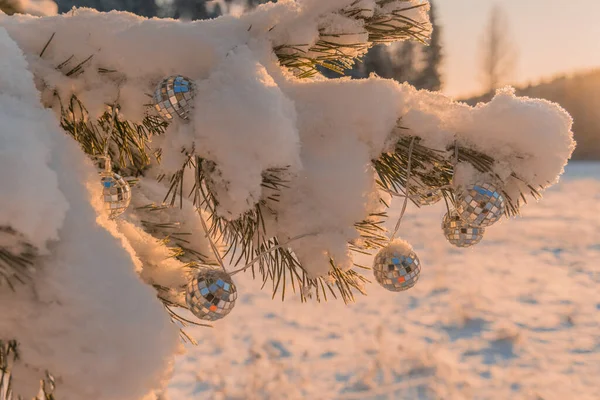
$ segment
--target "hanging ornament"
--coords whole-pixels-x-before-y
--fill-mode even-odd
[[[186,302],[191,312],[200,319],[210,321],[218,320],[229,314],[234,307],[237,296],[237,290],[229,274],[220,269],[202,268],[197,274],[189,283],[187,287]]]
[[[186,121],[192,106],[192,101],[195,94],[195,84],[188,78],[178,75],[176,76],[171,76],[161,81],[155,90],[153,100],[155,108],[163,119],[168,122],[172,120],[174,116],[178,116]]]
[[[125,212],[131,201],[131,190],[129,184],[119,175],[112,171],[110,157],[106,156],[105,170],[101,173],[101,182],[104,207],[108,214],[110,219],[113,219]]]
[[[487,227],[497,222],[503,215],[505,211],[505,199],[494,185],[487,183],[479,183],[469,186],[463,190],[459,190],[456,196],[456,209],[457,213],[462,220],[470,226],[483,227]]]
[[[395,240],[383,249],[376,255],[373,268],[374,275],[378,283],[386,289],[390,291],[398,292],[407,290],[413,287],[417,282],[419,278],[421,268],[419,259],[408,243],[402,240]]]
[[[442,228],[445,236],[452,245],[463,248],[470,247],[479,243],[483,238],[485,232],[485,228],[471,226],[465,223],[458,215],[455,210],[445,214],[442,224]]]

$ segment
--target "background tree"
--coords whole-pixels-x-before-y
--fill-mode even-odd
[[[511,78],[515,70],[517,59],[517,52],[515,44],[510,37],[508,19],[504,11],[499,5],[495,5],[491,12],[490,17],[481,42],[481,58],[482,78],[484,85],[484,89],[488,92],[493,92]]]
[[[425,89],[433,91],[439,91],[442,87],[442,78],[440,70],[443,59],[442,45],[441,41],[442,35],[442,31],[437,19],[437,10],[434,1],[430,1],[431,8],[430,11],[430,19],[433,29],[429,45],[422,47],[424,62],[424,67],[412,83],[416,88]]]
[[[59,13],[67,12],[74,7],[87,7],[95,9],[102,12],[108,12],[114,10],[131,12],[138,15],[150,18],[159,15],[159,7],[155,0],[55,0],[59,8]]]
[[[223,8],[227,9],[235,0],[223,0],[219,1],[209,0],[101,0],[56,0],[59,6],[59,12],[63,13],[68,11],[73,7],[88,7],[93,8],[99,11],[106,12],[113,10],[126,11],[146,17],[168,17],[178,19],[194,20],[214,18],[224,13]],[[249,6],[255,6],[264,1],[258,0],[248,0]]]

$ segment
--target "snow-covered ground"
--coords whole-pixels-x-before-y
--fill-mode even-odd
[[[439,228],[444,209],[442,204],[419,210],[410,206],[401,229],[401,236],[413,244],[423,263],[422,277],[418,285],[407,293],[388,293],[374,283],[369,286],[369,297],[357,297],[357,303],[346,307],[341,301],[303,304],[291,296],[283,303],[246,276],[236,276],[240,300],[230,316],[211,328],[196,328],[188,331],[200,341],[197,347],[187,346],[187,353],[178,359],[169,391],[170,399],[543,399],[600,399],[600,164],[573,164],[559,185],[547,192],[543,201],[526,207],[522,218],[504,222],[489,229],[484,242],[469,251],[450,247]]]

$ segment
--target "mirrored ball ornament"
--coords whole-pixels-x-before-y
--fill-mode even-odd
[[[229,274],[221,270],[205,268],[200,270],[197,274],[189,283],[187,287],[186,302],[191,312],[200,319],[210,321],[218,320],[224,317],[230,313],[234,306],[237,298],[237,290]]]
[[[505,200],[498,189],[494,185],[487,183],[480,183],[466,187],[462,190],[459,190],[456,196],[456,209],[457,213],[462,220],[470,226],[485,227],[492,225],[501,219],[505,212]]]
[[[109,218],[113,219],[125,212],[131,201],[131,190],[129,184],[118,174],[111,172],[104,172],[101,176],[102,193],[105,211],[109,214]]]
[[[415,252],[408,247],[403,245],[399,246],[393,243],[382,249],[376,256],[373,267],[374,275],[379,284],[389,291],[398,292],[407,290],[413,287],[419,279],[421,268],[420,262]]]
[[[159,83],[154,93],[153,99],[154,107],[165,121],[169,122],[176,116],[181,118],[187,120],[193,104],[193,100],[195,93],[195,87],[193,81],[183,76],[178,75],[168,77]]]
[[[442,229],[447,240],[454,246],[463,248],[470,247],[479,243],[483,238],[486,228],[469,226],[461,219],[455,211],[451,211],[445,215],[442,224]]]

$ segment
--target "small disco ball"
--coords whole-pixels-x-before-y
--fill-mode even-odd
[[[103,193],[104,209],[109,213],[109,218],[113,219],[125,212],[131,201],[131,190],[129,184],[118,174],[110,172],[111,173],[102,173],[101,182],[103,189]]]
[[[210,321],[218,320],[229,314],[234,307],[237,296],[237,290],[229,274],[221,270],[215,269],[202,269],[189,283],[187,287],[186,302],[191,312],[200,319]]]
[[[155,109],[166,122],[171,121],[175,115],[185,120],[188,120],[188,115],[192,107],[195,87],[193,82],[188,78],[178,75],[169,77],[160,82],[155,91],[153,99]]]
[[[445,236],[452,245],[463,248],[470,247],[479,243],[483,238],[485,232],[485,228],[471,226],[465,223],[458,215],[455,211],[454,211],[445,214],[442,224],[442,228]]]
[[[480,227],[487,227],[497,222],[503,215],[505,211],[505,199],[494,185],[487,183],[482,183],[469,186],[464,190],[460,191],[456,196],[456,209],[457,213],[462,220],[469,225]]]
[[[433,191],[429,191],[425,193],[420,195],[416,200],[419,205],[422,206],[427,206],[435,204],[442,200],[443,196],[443,194],[441,190],[435,190]]]
[[[375,278],[379,284],[389,291],[398,292],[407,290],[413,287],[417,282],[419,278],[421,269],[419,260],[416,254],[412,250],[408,250],[406,246],[396,246],[392,244],[379,251],[375,258],[373,269]]]

